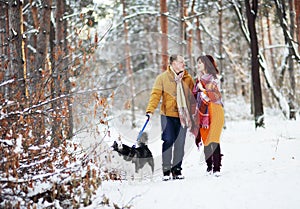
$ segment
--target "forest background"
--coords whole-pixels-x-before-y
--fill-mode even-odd
[[[101,169],[103,161],[96,153],[102,138],[110,133],[109,121],[116,119],[129,124],[136,129],[136,115],[144,113],[154,79],[158,74],[166,69],[169,54],[179,53],[185,56],[187,69],[195,77],[195,59],[201,54],[211,54],[216,58],[222,77],[222,92],[225,103],[232,98],[241,98],[251,104],[254,126],[258,128],[264,126],[264,107],[278,108],[286,119],[296,120],[299,114],[300,16],[300,0],[249,1],[227,0],[208,1],[204,0],[153,1],[123,0],[100,1],[44,0],[0,0],[0,154],[1,158],[0,175],[0,208],[35,208],[37,203],[45,201],[65,207],[77,208],[91,204],[93,194],[103,180],[112,178],[111,171]],[[101,140],[88,152],[74,139],[83,132]],[[230,113],[226,113],[226,118],[230,117]]]

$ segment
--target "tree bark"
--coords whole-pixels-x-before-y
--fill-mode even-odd
[[[194,30],[192,28],[189,28],[188,32],[187,30],[187,51],[189,62],[189,66],[191,70],[190,72],[191,74],[194,68],[194,62],[192,54],[193,52],[193,37],[194,39],[193,35]],[[195,0],[193,0],[192,3],[191,10],[191,14],[192,16],[195,15]],[[191,25],[191,22],[190,23]]]
[[[162,62],[162,66],[161,70],[164,71],[167,69],[168,63],[168,19],[166,15],[164,15],[168,12],[167,8],[167,4],[166,0],[160,0],[160,14],[161,12],[160,20],[162,36],[161,37],[161,44]]]
[[[270,15],[269,11],[265,11],[267,12],[266,16],[267,20],[267,26],[268,42],[269,46],[272,46],[273,45],[271,25],[270,17],[269,13]],[[277,66],[275,60],[275,56],[274,58],[275,54],[273,48],[270,48],[271,65],[271,67],[274,72]]]
[[[219,6],[218,13],[219,18],[218,22],[219,30],[219,65],[220,75],[222,76],[221,81],[221,90],[223,94],[226,92],[223,91],[224,79],[223,79],[225,76],[225,71],[223,71],[223,32],[222,27],[223,9],[223,5],[222,0],[219,0],[218,2]],[[222,97],[225,98],[225,95]],[[223,102],[226,100],[224,99],[222,100],[224,100]]]
[[[47,56],[49,51],[49,44],[50,24],[51,8],[52,0],[43,0],[42,3],[41,13],[41,17],[38,22],[39,28],[39,32],[37,36],[37,43],[39,43],[36,47],[37,51],[35,57],[35,65],[33,70],[31,74],[34,77],[32,94],[33,98],[33,104],[36,104],[40,102],[45,100],[45,87],[44,89],[45,82],[45,78],[47,78],[49,74],[48,69],[46,69],[47,60]],[[33,135],[40,140],[47,138],[42,134],[45,133],[45,118],[43,114],[39,114],[34,117]],[[43,112],[43,107],[39,108],[39,112]],[[34,14],[35,18],[36,20],[36,14]]]
[[[32,105],[38,103],[34,100],[36,99],[35,97],[36,91],[34,90],[36,85],[34,84],[38,81],[35,80],[36,68],[37,51],[29,50],[26,46],[28,62],[27,63],[28,74],[31,78],[29,84],[29,98],[30,102]],[[36,2],[34,0],[30,0],[31,10],[31,16],[27,20],[33,27],[37,32],[39,29],[39,16]],[[37,38],[38,40],[38,34],[39,33],[35,32],[27,38],[27,44],[30,44],[34,49],[38,49]]]
[[[203,50],[202,38],[201,37],[200,22],[200,18],[198,15],[196,18],[196,39],[198,44],[197,44],[199,51],[200,54],[202,54]]]
[[[186,24],[184,19],[185,17],[185,11],[186,9],[185,0],[180,0],[179,10],[180,18],[179,25],[180,31],[179,35],[180,33],[179,41],[180,39],[180,48],[179,53],[184,56],[186,52],[186,46],[185,41],[186,43]]]
[[[218,22],[219,30],[219,56],[220,58],[219,63],[220,63],[219,68],[221,75],[223,72],[223,40],[222,36],[223,38],[222,23],[222,16],[223,12],[222,8],[223,4],[222,6],[222,0],[219,0],[218,2],[219,6],[218,13],[219,18]]]
[[[65,103],[66,103],[65,108],[66,116],[64,126],[65,131],[65,135],[67,139],[71,139],[73,137],[74,133],[73,134],[74,129],[73,118],[73,99],[71,95],[72,91],[71,90],[71,83],[69,78],[71,77],[70,68],[68,64],[65,67],[64,73],[65,93],[63,94],[67,95]],[[64,39],[65,37],[65,44],[64,48],[65,54],[69,55],[67,56],[66,57],[66,63],[70,63],[71,61],[69,49],[68,44],[69,46],[68,40],[67,42],[68,32],[69,31],[65,30]],[[66,28],[70,27],[68,25],[68,21],[64,21],[64,27]]]
[[[127,75],[130,80],[131,99],[131,104],[130,108],[131,108],[132,119],[131,124],[132,122],[132,128],[134,128],[136,127],[135,120],[135,102],[134,97],[135,97],[134,78],[133,73],[131,65],[131,57],[129,41],[128,34],[128,25],[126,19],[127,14],[126,13],[126,0],[122,0],[123,9],[124,27],[125,48],[125,55],[126,69]]]
[[[53,62],[54,60],[52,71],[52,81],[51,94],[52,98],[58,98],[61,94],[63,90],[62,72],[64,68],[64,64],[63,66],[65,55],[64,50],[64,46],[65,36],[64,38],[66,28],[64,28],[63,20],[63,16],[65,11],[65,0],[56,1],[56,12],[55,16],[56,24],[55,39],[56,43],[54,51],[52,53],[53,58],[54,56]],[[63,142],[63,138],[62,119],[63,115],[62,114],[62,100],[55,100],[52,104],[52,108],[53,112],[52,116],[53,120],[52,129],[52,146],[57,147]]]
[[[295,76],[294,63],[292,53],[293,53],[290,47],[289,50],[289,60],[288,69],[290,80],[291,89],[289,93],[289,103],[290,115],[289,113],[290,119],[295,119],[296,121],[296,104],[295,106],[296,100],[295,96],[296,94],[296,81]],[[290,23],[290,28],[292,39],[295,40],[295,22],[294,7],[293,0],[288,0],[289,5]]]
[[[0,78],[0,84],[5,83],[5,80],[6,81],[10,80],[9,70],[10,68],[9,64],[10,54],[10,50],[8,41],[9,33],[9,5],[4,3],[0,3],[1,7],[1,11],[5,11],[2,13],[3,17],[0,21],[1,21],[1,26],[0,30],[3,29],[1,35],[1,55],[4,59],[1,59]],[[0,135],[4,140],[6,137],[6,133],[9,131],[10,127],[10,121],[6,118],[1,118],[0,121]],[[0,99],[2,106],[3,104],[4,106],[3,101],[8,100],[9,96],[9,85],[4,85],[0,87]],[[1,111],[3,111],[2,109],[1,107]]]
[[[288,44],[290,48],[290,52],[294,57],[294,59],[298,62],[300,62],[300,56],[295,46],[294,41],[292,38],[291,33],[289,30],[288,26],[284,20],[284,14],[283,7],[282,9],[283,4],[280,5],[279,0],[274,0],[277,11],[278,19],[279,17],[281,28],[282,26],[284,36],[286,41]]]
[[[25,96],[25,92],[24,69],[24,63],[22,51],[22,37],[21,25],[24,24],[21,22],[22,8],[22,4],[18,1],[14,1],[9,4],[10,9],[9,10],[9,38],[10,58],[10,78],[16,79],[15,80],[14,84],[10,86],[9,91],[9,96],[12,101],[16,101],[17,100],[21,101]]]
[[[295,14],[296,18],[296,27],[297,25],[296,29],[297,28],[296,30],[298,47],[298,51],[300,54],[300,2],[299,0],[295,0],[294,2],[296,15]]]
[[[248,22],[248,26],[250,34],[251,59],[251,69],[252,81],[253,93],[254,111],[255,123],[255,127],[263,127],[264,125],[264,116],[262,98],[261,85],[259,69],[259,63],[258,44],[256,28],[255,21],[257,16],[258,8],[258,2],[257,0],[253,0],[251,6],[249,0],[245,0],[246,8],[246,14]]]
[[[292,41],[294,38],[294,25],[293,8],[293,4],[291,0],[289,0],[290,16],[291,22],[290,26],[286,25],[287,21],[287,18],[285,6],[285,0],[281,0],[281,5],[278,0],[275,0],[276,10],[277,8],[277,13],[280,18],[280,24],[282,28],[285,40],[285,44],[290,47],[288,49],[288,54],[286,62],[289,74],[290,86],[291,86],[289,96],[289,119],[296,119],[295,104],[295,97],[294,99],[296,85],[295,78],[293,59],[296,55],[297,54],[296,50],[297,50],[293,45]],[[281,77],[282,81],[283,79],[285,70],[285,65],[283,65],[283,69],[284,67]],[[298,56],[298,60],[299,62],[299,58]]]
[[[8,47],[7,40],[5,39],[7,31],[6,28],[6,18],[8,21],[8,15],[7,17],[8,12],[8,8],[6,4],[1,2],[0,3],[0,10],[3,11],[0,16],[0,44],[0,57],[2,57],[0,60],[0,84],[5,81],[5,74],[7,70],[8,56],[8,51],[7,53]],[[5,86],[1,86],[0,89],[0,98],[4,98],[5,96]]]

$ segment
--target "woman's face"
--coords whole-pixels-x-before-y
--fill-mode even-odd
[[[197,63],[197,73],[198,75],[202,75],[205,74],[205,66],[201,59],[199,59]]]

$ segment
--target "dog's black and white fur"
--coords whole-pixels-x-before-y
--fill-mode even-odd
[[[147,145],[148,140],[148,136],[147,133],[143,132],[140,139],[139,139],[137,143],[137,147],[133,146],[131,147],[121,142],[114,141],[112,147],[114,151],[118,152],[121,157],[126,161],[131,161],[135,166],[135,172],[138,173],[147,163],[151,167],[152,175],[154,171],[154,161],[153,156],[150,150]]]

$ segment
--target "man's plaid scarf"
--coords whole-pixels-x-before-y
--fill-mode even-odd
[[[174,73],[177,91],[177,96],[176,101],[177,99],[177,104],[179,115],[180,120],[182,127],[188,127],[189,129],[192,127],[192,123],[191,119],[190,114],[187,103],[186,98],[182,84],[182,80],[184,73],[184,71],[179,73],[180,74],[176,74],[174,70],[173,70],[171,66],[170,68],[172,71]]]

